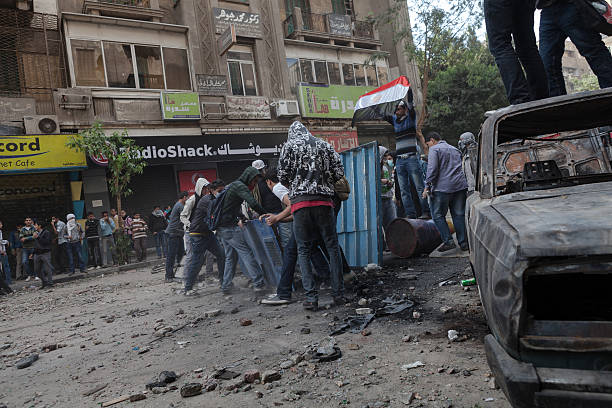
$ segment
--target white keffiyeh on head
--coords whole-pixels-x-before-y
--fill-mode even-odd
[[[74,214],[68,214],[67,217],[67,224],[68,236],[71,236],[74,229],[77,228],[76,218]]]

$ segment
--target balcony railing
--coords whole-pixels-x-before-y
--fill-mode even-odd
[[[85,0],[83,7],[83,14],[93,14],[114,17],[144,20],[160,21],[164,14],[159,5],[159,0]]]
[[[378,41],[373,21],[352,21],[349,16],[330,14],[326,15],[306,12],[294,7],[293,13],[283,22],[285,37],[292,38],[307,36],[323,36],[337,38],[346,38],[349,42],[358,39],[369,41]]]
[[[325,15],[310,13],[302,12],[303,26],[303,30],[310,31],[322,33],[329,33],[327,21],[327,16]]]
[[[108,3],[118,5],[128,6],[132,7],[151,8],[151,5],[150,0],[98,0],[102,3]]]

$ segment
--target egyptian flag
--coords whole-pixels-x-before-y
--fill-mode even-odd
[[[355,107],[352,123],[353,128],[355,123],[360,121],[377,120],[382,119],[385,115],[394,115],[397,104],[402,100],[406,100],[411,106],[413,101],[413,96],[408,79],[403,75],[391,82],[384,85],[360,97]]]

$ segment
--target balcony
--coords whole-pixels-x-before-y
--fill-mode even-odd
[[[85,0],[83,8],[83,13],[88,14],[131,19],[160,22],[164,14],[159,5],[159,0]]]
[[[293,12],[283,23],[285,38],[294,40],[318,42],[334,45],[340,45],[380,50],[382,43],[378,38],[378,34],[374,27],[374,23],[370,21],[355,21],[351,20],[350,16],[344,15],[329,14],[325,15],[306,12],[296,7]]]

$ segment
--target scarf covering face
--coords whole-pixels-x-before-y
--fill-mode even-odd
[[[72,235],[72,231],[77,228],[77,224],[75,219],[75,215],[73,214],[68,214],[67,217],[67,225],[68,235],[70,236]]]

